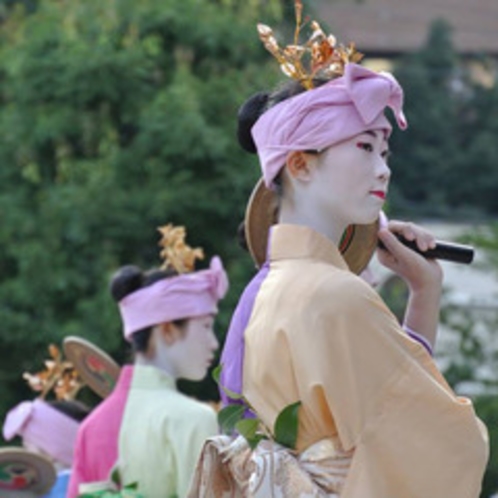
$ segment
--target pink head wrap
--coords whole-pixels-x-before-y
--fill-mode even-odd
[[[378,73],[353,63],[345,65],[344,75],[321,86],[304,92],[277,104],[262,114],[251,130],[258,153],[266,186],[270,186],[284,164],[288,153],[292,151],[305,150],[322,150],[330,146],[353,137],[367,130],[382,129],[389,135],[392,127],[384,114],[385,107],[389,107],[393,110],[399,127],[405,129],[407,125],[402,109],[403,101],[403,91],[399,84],[390,73]]]
[[[6,417],[3,428],[3,436],[8,441],[18,435],[22,437],[23,443],[33,445],[54,459],[68,467],[72,465],[74,449],[79,422],[39,399],[32,401],[24,401],[9,411]]]
[[[176,320],[218,313],[217,302],[225,295],[228,288],[228,280],[219,257],[213,257],[208,269],[163,279],[149,286],[138,290],[128,295],[120,301],[119,307],[124,327],[124,336],[128,341],[133,333],[144,328]]]

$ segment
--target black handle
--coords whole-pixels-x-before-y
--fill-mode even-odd
[[[415,241],[410,241],[399,235],[395,235],[402,244],[428,259],[438,259],[465,264],[469,264],[473,261],[474,255],[474,248],[471,246],[436,240],[436,247],[423,252],[419,249]],[[385,249],[384,245],[380,240],[378,244],[381,248]]]

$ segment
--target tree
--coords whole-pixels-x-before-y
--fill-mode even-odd
[[[472,215],[495,214],[498,210],[498,203],[493,187],[498,181],[498,171],[495,165],[498,160],[498,146],[495,139],[498,123],[495,117],[498,110],[498,91],[496,87],[486,88],[471,79],[468,63],[458,56],[452,45],[450,26],[443,21],[436,21],[431,27],[427,41],[419,51],[402,58],[396,66],[395,74],[405,90],[405,109],[409,124],[407,132],[393,134],[392,147],[395,152],[391,163],[393,171],[393,188],[392,207],[398,212],[454,217],[462,213]]]
[[[28,394],[20,379],[22,371],[39,369],[49,342],[58,342],[69,334],[85,336],[122,360],[125,356],[116,307],[107,290],[110,274],[123,264],[136,263],[146,268],[159,264],[156,227],[169,221],[187,226],[190,244],[203,246],[207,254],[221,254],[232,277],[232,291],[221,307],[220,330],[225,330],[230,311],[253,266],[237,247],[235,234],[252,185],[259,174],[255,159],[240,151],[235,139],[236,109],[252,92],[264,88],[275,73],[257,39],[255,20],[279,10],[277,2],[238,3],[232,6],[204,0],[167,1],[163,0],[76,0],[69,2],[42,0],[32,15],[15,8],[1,27],[0,74],[0,161],[0,212],[3,218],[0,230],[0,349],[9,352],[0,368],[4,389],[0,409],[1,413]]]
[[[392,166],[395,179],[394,183],[409,202],[440,205],[444,200],[444,189],[440,182],[454,162],[457,148],[457,134],[455,128],[457,112],[455,101],[451,98],[452,88],[456,70],[456,57],[451,44],[450,27],[443,22],[437,22],[432,26],[426,46],[418,52],[408,56],[396,67],[395,74],[405,91],[405,110],[410,125],[406,132],[397,134],[393,137],[393,149],[399,154],[393,157]]]

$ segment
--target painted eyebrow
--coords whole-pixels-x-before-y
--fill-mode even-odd
[[[363,132],[363,133],[371,136],[377,139],[378,136],[376,131],[371,130],[367,130]],[[388,146],[386,149],[382,151],[382,153],[387,155],[388,157],[391,153],[391,151]]]
[[[371,130],[367,130],[362,133],[365,134],[366,134],[371,136],[376,139],[379,137],[378,133],[375,131]]]
[[[378,136],[376,132],[372,130],[367,130],[363,132],[363,133],[371,136],[375,138],[379,137]]]

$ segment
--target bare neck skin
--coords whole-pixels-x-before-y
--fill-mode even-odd
[[[171,351],[163,336],[164,334],[161,328],[161,324],[153,328],[149,342],[149,346],[147,352],[140,352],[136,353],[135,362],[136,365],[147,366],[152,366],[164,372],[176,380],[177,378],[177,374],[174,367],[174,364],[170,357]]]
[[[316,231],[325,236],[336,245],[339,245],[343,233],[348,224],[333,222],[328,218],[324,217],[322,212],[312,203],[308,203],[296,200],[294,196],[287,196],[281,200],[279,218],[279,223],[288,224],[301,225],[306,226]]]
[[[313,170],[316,166],[316,158],[297,153],[290,156],[287,163],[287,167],[283,172],[282,178],[283,184],[283,195],[280,199],[279,214],[279,223],[301,225],[306,226],[320,233],[330,239],[334,244],[338,245],[344,231],[347,227],[348,223],[336,217],[332,219],[330,215],[323,210],[313,192],[314,185]]]

